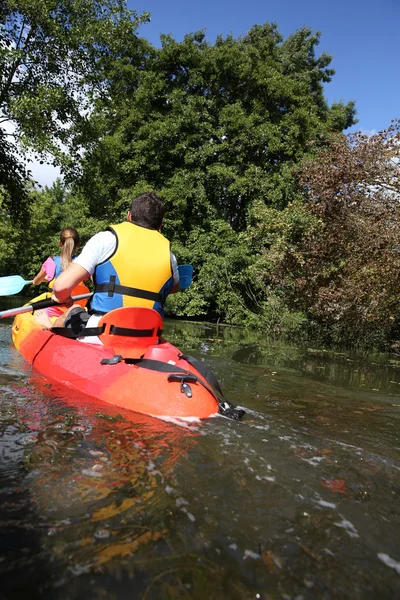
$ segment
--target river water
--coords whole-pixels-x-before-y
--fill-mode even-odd
[[[0,516],[0,599],[35,598],[68,599],[265,599],[302,600],[315,599],[392,599],[400,597],[400,355],[361,355],[272,341],[240,329],[167,321],[164,336],[184,350],[205,360],[216,373],[228,398],[248,412],[241,423],[218,417],[199,423],[177,424],[139,415],[94,402],[51,384],[31,370],[10,343],[11,320],[0,321]]]

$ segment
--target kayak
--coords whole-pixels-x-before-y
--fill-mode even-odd
[[[207,418],[218,413],[239,420],[245,412],[234,407],[226,400],[215,377],[201,361],[182,353],[179,349],[160,337],[163,322],[157,312],[149,308],[129,307],[111,311],[101,319],[98,329],[103,331],[98,337],[102,344],[87,343],[64,336],[72,330],[62,331],[44,328],[35,318],[34,313],[26,312],[15,317],[12,327],[12,337],[15,347],[34,369],[48,379],[63,385],[82,394],[115,406],[156,417],[185,418]]]

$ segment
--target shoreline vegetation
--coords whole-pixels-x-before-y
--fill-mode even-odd
[[[190,288],[168,299],[167,314],[259,329],[267,335],[315,337],[328,344],[394,349],[399,338],[400,262],[399,218],[400,202],[400,127],[397,119],[375,135],[343,133],[356,123],[355,102],[327,104],[323,88],[334,76],[329,55],[316,53],[321,34],[304,27],[285,39],[275,24],[255,25],[244,37],[220,36],[211,44],[202,30],[177,43],[169,34],[161,36],[161,47],[154,47],[144,36],[149,14],[138,15],[116,0],[40,0],[40,11],[36,0],[6,0],[1,9],[0,43],[0,275],[19,274],[31,279],[46,256],[56,253],[59,230],[70,225],[78,228],[84,242],[94,233],[124,218],[131,196],[152,188],[166,201],[167,213],[163,228],[180,263],[193,263],[196,275]],[[64,178],[44,190],[34,185],[24,161],[28,153],[60,167]]]

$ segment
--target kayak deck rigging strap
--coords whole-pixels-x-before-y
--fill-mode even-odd
[[[197,359],[188,355],[183,354],[179,354],[178,357],[190,363],[205,378],[209,385],[208,385],[194,374],[187,370],[172,364],[157,360],[142,358],[125,358],[121,355],[116,355],[110,358],[105,358],[101,360],[101,365],[114,365],[122,362],[158,372],[163,373],[169,373],[168,380],[182,383],[180,389],[188,398],[192,397],[191,391],[189,383],[198,383],[214,396],[218,403],[218,411],[222,415],[235,420],[240,420],[244,415],[246,411],[237,408],[228,401],[223,394],[220,385],[212,371],[203,363]]]
[[[153,329],[144,329],[132,328],[118,327],[114,325],[111,325],[110,330],[110,334],[123,336],[134,337],[151,337],[154,335],[160,337],[162,333],[162,329],[158,328],[157,330]]]
[[[105,323],[98,327],[89,327],[83,328],[79,333],[69,328],[61,327],[54,327],[50,330],[57,335],[71,339],[76,339],[80,337],[101,336],[105,331],[106,325]],[[110,330],[110,334],[127,337],[136,337],[141,338],[155,336],[159,338],[162,333],[162,328],[150,329],[128,328],[111,325]]]
[[[206,380],[210,384],[211,388],[217,392],[216,395],[219,401],[219,413],[229,418],[236,420],[240,420],[245,414],[245,410],[237,408],[228,401],[223,394],[222,389],[214,373],[206,364],[192,356],[187,354],[179,354],[178,357],[192,365]]]
[[[214,388],[223,396],[223,393],[220,385],[216,377],[210,368],[205,364],[201,361],[187,354],[180,353],[177,358],[184,360],[193,366],[206,380],[210,385]]]

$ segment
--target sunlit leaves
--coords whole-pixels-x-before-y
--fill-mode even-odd
[[[179,173],[189,173],[189,187],[200,187],[205,190],[207,201],[217,213],[238,231],[246,227],[247,211],[255,199],[282,207],[293,199],[294,178],[290,171],[310,148],[309,143],[338,125],[340,112],[348,115],[348,107],[335,107],[336,120],[330,118],[330,112],[323,95],[322,82],[328,81],[333,72],[328,69],[330,59],[327,55],[316,56],[314,51],[320,36],[303,29],[283,42],[275,24],[253,27],[244,38],[219,37],[214,45],[205,41],[203,32],[186,36],[183,42],[177,42],[169,35],[162,36],[162,47],[157,49],[141,44],[141,61],[135,52],[130,63],[139,65],[134,82],[122,71],[118,80],[111,83],[112,96],[104,102],[100,99],[92,118],[94,125],[101,122],[100,139],[84,157],[82,184],[92,203],[98,195],[98,190],[93,190],[92,182],[95,177],[102,180],[100,187],[107,190],[111,204],[100,204],[106,212],[141,179],[162,192]],[[353,122],[343,116],[340,124]],[[110,144],[114,150],[109,157]]]
[[[121,60],[123,53],[136,45],[136,31],[140,23],[147,20],[148,14],[138,17],[135,11],[128,11],[125,1],[115,0],[5,0],[2,6],[0,26],[0,117],[3,127],[9,122],[13,131],[8,147],[3,145],[3,151],[12,163],[12,156],[28,149],[33,150],[37,156],[46,158],[66,169],[74,168],[84,139],[86,144],[89,129],[87,118],[97,97],[109,95],[110,75],[116,59]],[[3,179],[11,194],[13,205],[18,204],[12,180]],[[16,168],[14,172],[16,178],[23,179]]]

